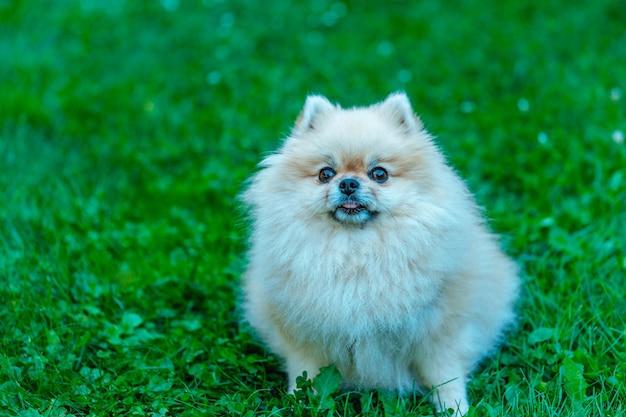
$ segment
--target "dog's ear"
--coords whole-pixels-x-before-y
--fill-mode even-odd
[[[295,123],[295,129],[300,132],[304,132],[315,129],[316,120],[322,114],[336,108],[326,97],[319,95],[309,95],[302,110]]]
[[[408,131],[418,131],[423,129],[422,123],[418,116],[414,112],[407,96],[404,92],[396,92],[388,96],[380,105],[380,109],[391,118],[398,125],[402,128]]]

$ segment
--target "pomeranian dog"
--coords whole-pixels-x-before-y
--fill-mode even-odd
[[[285,361],[289,392],[296,390],[296,378],[305,372],[313,378],[322,366],[335,365],[344,380],[344,386],[353,389],[379,389],[428,394],[438,410],[453,408],[459,415],[467,412],[469,406],[466,390],[469,375],[481,359],[495,349],[507,325],[513,322],[519,283],[516,264],[501,251],[496,236],[490,233],[470,192],[443,156],[415,114],[405,93],[394,93],[380,103],[368,107],[344,109],[321,96],[309,96],[291,134],[277,152],[265,157],[242,197],[249,208],[252,224],[249,264],[243,280],[246,318],[271,350]]]

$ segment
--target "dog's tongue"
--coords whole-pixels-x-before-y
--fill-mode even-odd
[[[348,203],[344,203],[342,206],[343,208],[348,209],[355,209],[359,207],[359,205],[355,203],[350,202]]]

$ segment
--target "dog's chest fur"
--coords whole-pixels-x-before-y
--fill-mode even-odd
[[[381,238],[371,233],[362,233],[356,236],[344,232],[319,245],[303,245],[303,252],[288,258],[290,262],[282,265],[271,294],[276,310],[287,313],[282,318],[285,327],[292,329],[294,334],[305,335],[312,340],[327,341],[341,339],[343,343],[354,344],[363,338],[414,337],[430,318],[425,316],[425,310],[431,314],[442,284],[442,266],[437,267],[435,254],[428,254],[431,259],[426,259],[413,244],[390,238],[381,241],[381,246],[377,250],[371,251],[372,245],[359,245],[359,239]]]

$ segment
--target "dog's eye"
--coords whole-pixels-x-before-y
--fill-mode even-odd
[[[335,170],[329,167],[324,167],[326,168],[321,169],[319,173],[318,178],[320,182],[325,183],[329,182],[335,175],[336,174]]]
[[[388,178],[388,173],[384,168],[380,167],[374,167],[370,172],[370,178],[379,183],[387,182]]]

